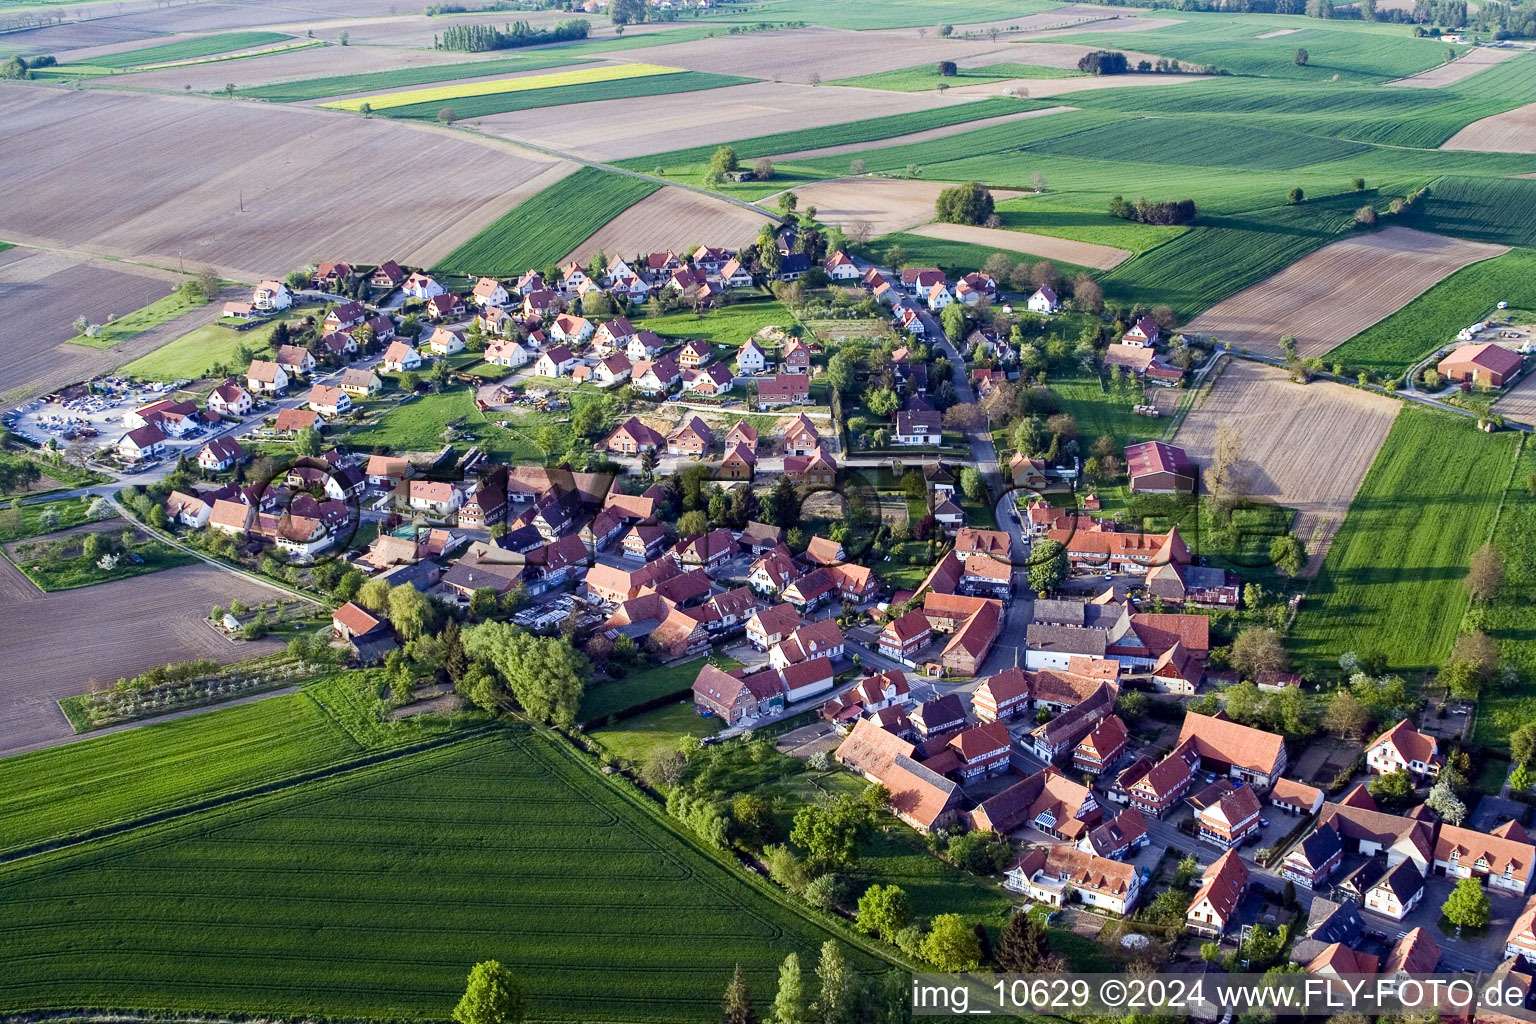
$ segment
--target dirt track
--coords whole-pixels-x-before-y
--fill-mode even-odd
[[[1132,255],[1130,251],[1108,246],[1025,232],[954,224],[932,223],[913,229],[911,233],[927,237],[974,244],[1053,259],[1102,270],[1111,269]]]
[[[271,652],[280,646],[277,641],[229,643],[202,622],[210,607],[237,599],[253,604],[272,599],[275,592],[202,563],[80,589],[43,595],[8,561],[0,558],[0,604],[6,608],[6,626],[0,633],[0,705],[0,756],[71,735],[70,727],[57,707],[57,699],[107,685],[156,665],[207,657],[226,663]]]
[[[1413,76],[1384,83],[1390,86],[1421,88],[1436,88],[1459,82],[1525,51],[1513,48],[1505,49],[1479,47],[1471,50],[1456,60]]]
[[[755,239],[762,224],[769,223],[768,216],[757,216],[743,208],[680,188],[666,187],[626,210],[573,249],[562,262],[573,259],[585,261],[598,249],[615,256],[673,249],[684,252],[704,243],[735,248],[747,245]]]
[[[1513,153],[1536,153],[1536,101],[1509,111],[1475,121],[1460,130],[1439,148],[1445,149]]]
[[[1284,370],[1246,360],[1232,359],[1207,395],[1199,397],[1174,439],[1202,467],[1209,465],[1218,429],[1228,425],[1239,431],[1248,495],[1258,500],[1294,508],[1300,513],[1297,530],[1318,565],[1321,554],[1344,515],[1402,404],[1394,399],[1323,381],[1304,386],[1290,382]]]
[[[794,189],[801,208],[816,206],[820,220],[846,228],[850,223],[863,220],[870,224],[873,238],[932,221],[935,199],[949,183],[875,178],[855,178],[815,183]],[[992,194],[997,201],[1024,194],[1020,192],[994,189]],[[770,197],[759,202],[766,208],[772,208],[777,201]]]
[[[208,98],[49,89],[9,83],[0,88],[0,145],[13,154],[12,173],[0,182],[0,237],[52,247],[87,246],[101,253],[169,266],[211,264],[227,276],[246,280],[280,275],[321,258],[430,264],[563,170],[533,181],[545,171],[571,166],[507,148],[504,144],[381,119],[366,120],[288,106],[233,102]]]
[[[1186,331],[1215,337],[1237,348],[1277,357],[1284,354],[1278,339],[1286,333],[1295,337],[1299,354],[1305,358],[1322,355],[1403,306],[1457,269],[1507,251],[1506,247],[1448,238],[1401,227],[1391,227],[1375,233],[1341,240],[1314,252],[1276,274],[1216,304],[1189,323]]]

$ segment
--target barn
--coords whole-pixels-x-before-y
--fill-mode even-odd
[[[1451,381],[1485,384],[1494,387],[1500,387],[1512,380],[1522,367],[1523,359],[1518,353],[1491,343],[1460,346],[1440,361],[1437,368],[1441,376]]]
[[[1127,446],[1125,454],[1132,493],[1168,494],[1181,493],[1194,494],[1196,486],[1195,471],[1184,449],[1161,442],[1153,441]]]

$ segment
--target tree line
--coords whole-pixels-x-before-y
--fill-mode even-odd
[[[1109,214],[1125,220],[1152,225],[1182,225],[1192,222],[1197,215],[1196,203],[1191,199],[1167,200],[1159,202],[1152,202],[1139,198],[1132,203],[1125,200],[1119,195],[1114,195],[1109,204]]]
[[[510,23],[499,29],[492,25],[455,25],[446,29],[436,43],[436,49],[479,52],[585,39],[589,32],[589,22],[583,19],[570,19],[550,29],[534,29],[526,20]]]

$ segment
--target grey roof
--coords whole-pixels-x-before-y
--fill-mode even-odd
[[[1102,657],[1106,649],[1108,637],[1104,630],[1066,626],[1055,626],[1032,624],[1027,627],[1026,638],[1027,647],[1034,650]]]
[[[1336,854],[1342,852],[1342,841],[1335,829],[1325,827],[1316,829],[1301,842],[1298,848],[1308,864],[1315,869],[1324,864]]]
[[[365,665],[375,664],[383,660],[388,653],[398,647],[398,642],[388,629],[376,629],[361,637],[355,637],[349,642],[359,662]]]
[[[929,730],[958,721],[965,722],[965,714],[964,709],[958,694],[950,693],[924,703],[913,713],[913,717],[920,718],[925,728]]]
[[[1485,795],[1479,802],[1466,827],[1479,833],[1488,833],[1503,823],[1512,820],[1524,826],[1528,807],[1522,803],[1492,795]]]
[[[1339,903],[1322,897],[1315,897],[1311,906],[1307,926],[1307,936],[1326,945],[1334,942],[1355,943],[1364,932],[1364,924],[1354,903],[1350,902]]]
[[[1062,624],[1076,626],[1086,625],[1087,604],[1077,601],[1054,599],[1037,599],[1034,603],[1034,622],[1038,624]]]

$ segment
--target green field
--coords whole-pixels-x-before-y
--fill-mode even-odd
[[[739,303],[709,311],[702,316],[686,312],[635,320],[637,327],[649,329],[660,335],[680,341],[697,338],[707,339],[712,344],[738,348],[765,326],[778,326],[792,332],[797,325],[794,315],[777,301],[755,301]]]
[[[676,750],[683,736],[701,737],[716,734],[725,724],[717,717],[703,718],[695,709],[690,699],[593,729],[591,735],[613,754],[634,764],[643,765],[650,754],[659,750]]]
[[[1288,170],[1312,164],[1344,160],[1369,151],[1366,145],[1228,122],[1216,129],[1203,121],[1148,117],[1090,128],[1070,135],[1050,138],[1022,147],[1024,151],[1129,163],[1142,161],[1188,167],[1229,167],[1259,170]]]
[[[278,322],[295,319],[301,314],[289,311],[242,332],[217,322],[203,326],[127,364],[120,371],[123,375],[142,380],[200,379],[206,377],[217,363],[234,367],[236,349],[242,346],[248,347],[259,357],[269,351],[271,333]]]
[[[406,88],[434,83],[516,73],[588,62],[563,54],[541,54],[396,69],[387,71],[331,76],[239,89],[239,96],[276,102],[299,102],[357,93]]]
[[[454,1006],[470,964],[494,957],[513,969],[527,990],[532,1017],[542,1020],[706,1021],[718,1017],[720,992],[733,964],[740,963],[757,992],[771,992],[778,964],[792,950],[810,964],[830,932],[785,905],[767,883],[703,854],[671,832],[667,823],[560,745],[513,726],[500,731],[255,797],[0,868],[0,949],[7,952],[0,1007],[14,1013],[97,1006],[164,1014],[253,1014],[336,1019],[442,1020]],[[877,966],[868,953],[849,951],[856,970]]]
[[[476,445],[491,454],[513,462],[540,463],[569,449],[572,434],[566,422],[569,413],[552,414],[510,410],[482,412],[474,406],[474,391],[467,385],[453,384],[437,392],[425,394],[398,405],[392,392],[384,398],[358,404],[364,409],[377,408],[385,410],[374,422],[346,429],[346,443],[366,447],[382,446],[393,451],[435,450],[444,443],[444,427],[461,420],[455,442]],[[603,400],[596,393],[573,393],[568,396],[574,405]],[[552,448],[545,444],[544,430],[553,430]]]
[[[472,276],[516,277],[530,268],[542,270],[552,265],[618,214],[661,188],[660,182],[583,166],[570,175],[520,203],[450,253],[433,268],[436,272]]]
[[[659,665],[632,674],[622,679],[595,685],[584,693],[578,716],[583,723],[595,723],[635,706],[691,687],[706,659],[701,658],[675,665]],[[711,655],[709,662],[727,670],[739,667],[740,663],[728,657]]]
[[[110,570],[101,568],[96,561],[82,554],[60,559],[48,564],[38,562],[20,555],[14,555],[10,558],[30,580],[45,592],[69,590],[148,574],[195,563],[197,558],[154,538],[133,543],[127,550],[140,559],[136,563],[127,557],[121,558],[116,567]]]
[[[905,254],[904,260],[906,264],[938,267],[953,279],[978,269],[996,250],[990,247],[971,243],[932,238],[903,232],[884,236],[871,244],[858,249],[860,254],[881,263],[890,264],[887,255],[893,246],[899,246]],[[1046,258],[1010,250],[1004,254],[1016,262],[1038,263]],[[1085,268],[1059,260],[1050,260],[1064,276],[1071,277]]]
[[[1536,246],[1536,179],[1524,179],[1449,175],[1434,181],[1428,198],[1410,222],[1420,229],[1474,240],[1514,246]]]
[[[178,288],[169,295],[103,325],[97,336],[77,335],[67,343],[101,349],[109,349],[156,326],[169,321],[193,309],[206,305],[206,301],[200,297],[190,297]]]
[[[91,502],[90,498],[72,498],[50,502],[35,502],[22,505],[20,509],[0,508],[0,543],[8,543],[15,540],[35,536],[43,532],[39,521],[44,509],[55,509],[60,517],[56,530],[64,530],[87,522],[87,511]]]
[[[1110,194],[1066,191],[1008,199],[997,203],[996,210],[1003,228],[1128,249],[1136,253],[1178,237],[1187,227],[1139,224],[1111,216],[1107,211]]]
[[[1502,300],[1517,308],[1536,307],[1536,252],[1518,249],[1457,271],[1399,310],[1329,352],[1324,359],[1331,364],[1336,362],[1375,373],[1401,373],[1426,354],[1454,340],[1458,331],[1483,319]]]
[[[451,108],[458,120],[468,120],[508,112],[597,101],[695,92],[751,83],[757,79],[690,71],[624,79],[429,101],[385,108],[376,111],[377,116],[435,121],[444,108]]]
[[[113,71],[129,70],[145,66],[193,59],[287,41],[293,37],[283,33],[264,31],[242,31],[224,33],[171,43],[137,49],[92,58],[81,65]]]
[[[1536,447],[1527,440],[1516,465],[1512,485],[1502,507],[1492,540],[1504,559],[1504,585],[1496,598],[1481,608],[1483,629],[1498,643],[1501,667],[1513,667],[1519,674],[1515,686],[1494,686],[1483,692],[1478,701],[1475,741],[1486,746],[1505,747],[1511,731],[1536,719],[1536,615],[1532,611],[1536,597],[1536,549],[1530,542],[1536,534],[1536,507],[1530,483],[1536,471]]]
[[[1467,601],[1462,581],[1473,551],[1488,539],[1521,436],[1513,433],[1483,434],[1471,419],[1409,405],[1402,410],[1361,485],[1300,610],[1288,646],[1305,665],[1319,668],[1333,663],[1341,653],[1383,651],[1394,671],[1415,671],[1440,667],[1451,651]]]
[[[999,63],[977,67],[959,68],[954,76],[941,76],[935,65],[929,64],[841,79],[828,83],[834,85],[911,92],[932,90],[941,85],[951,86],[984,84],[1011,79],[1054,79],[1082,77],[1086,74],[1077,70],[1018,63]]]

